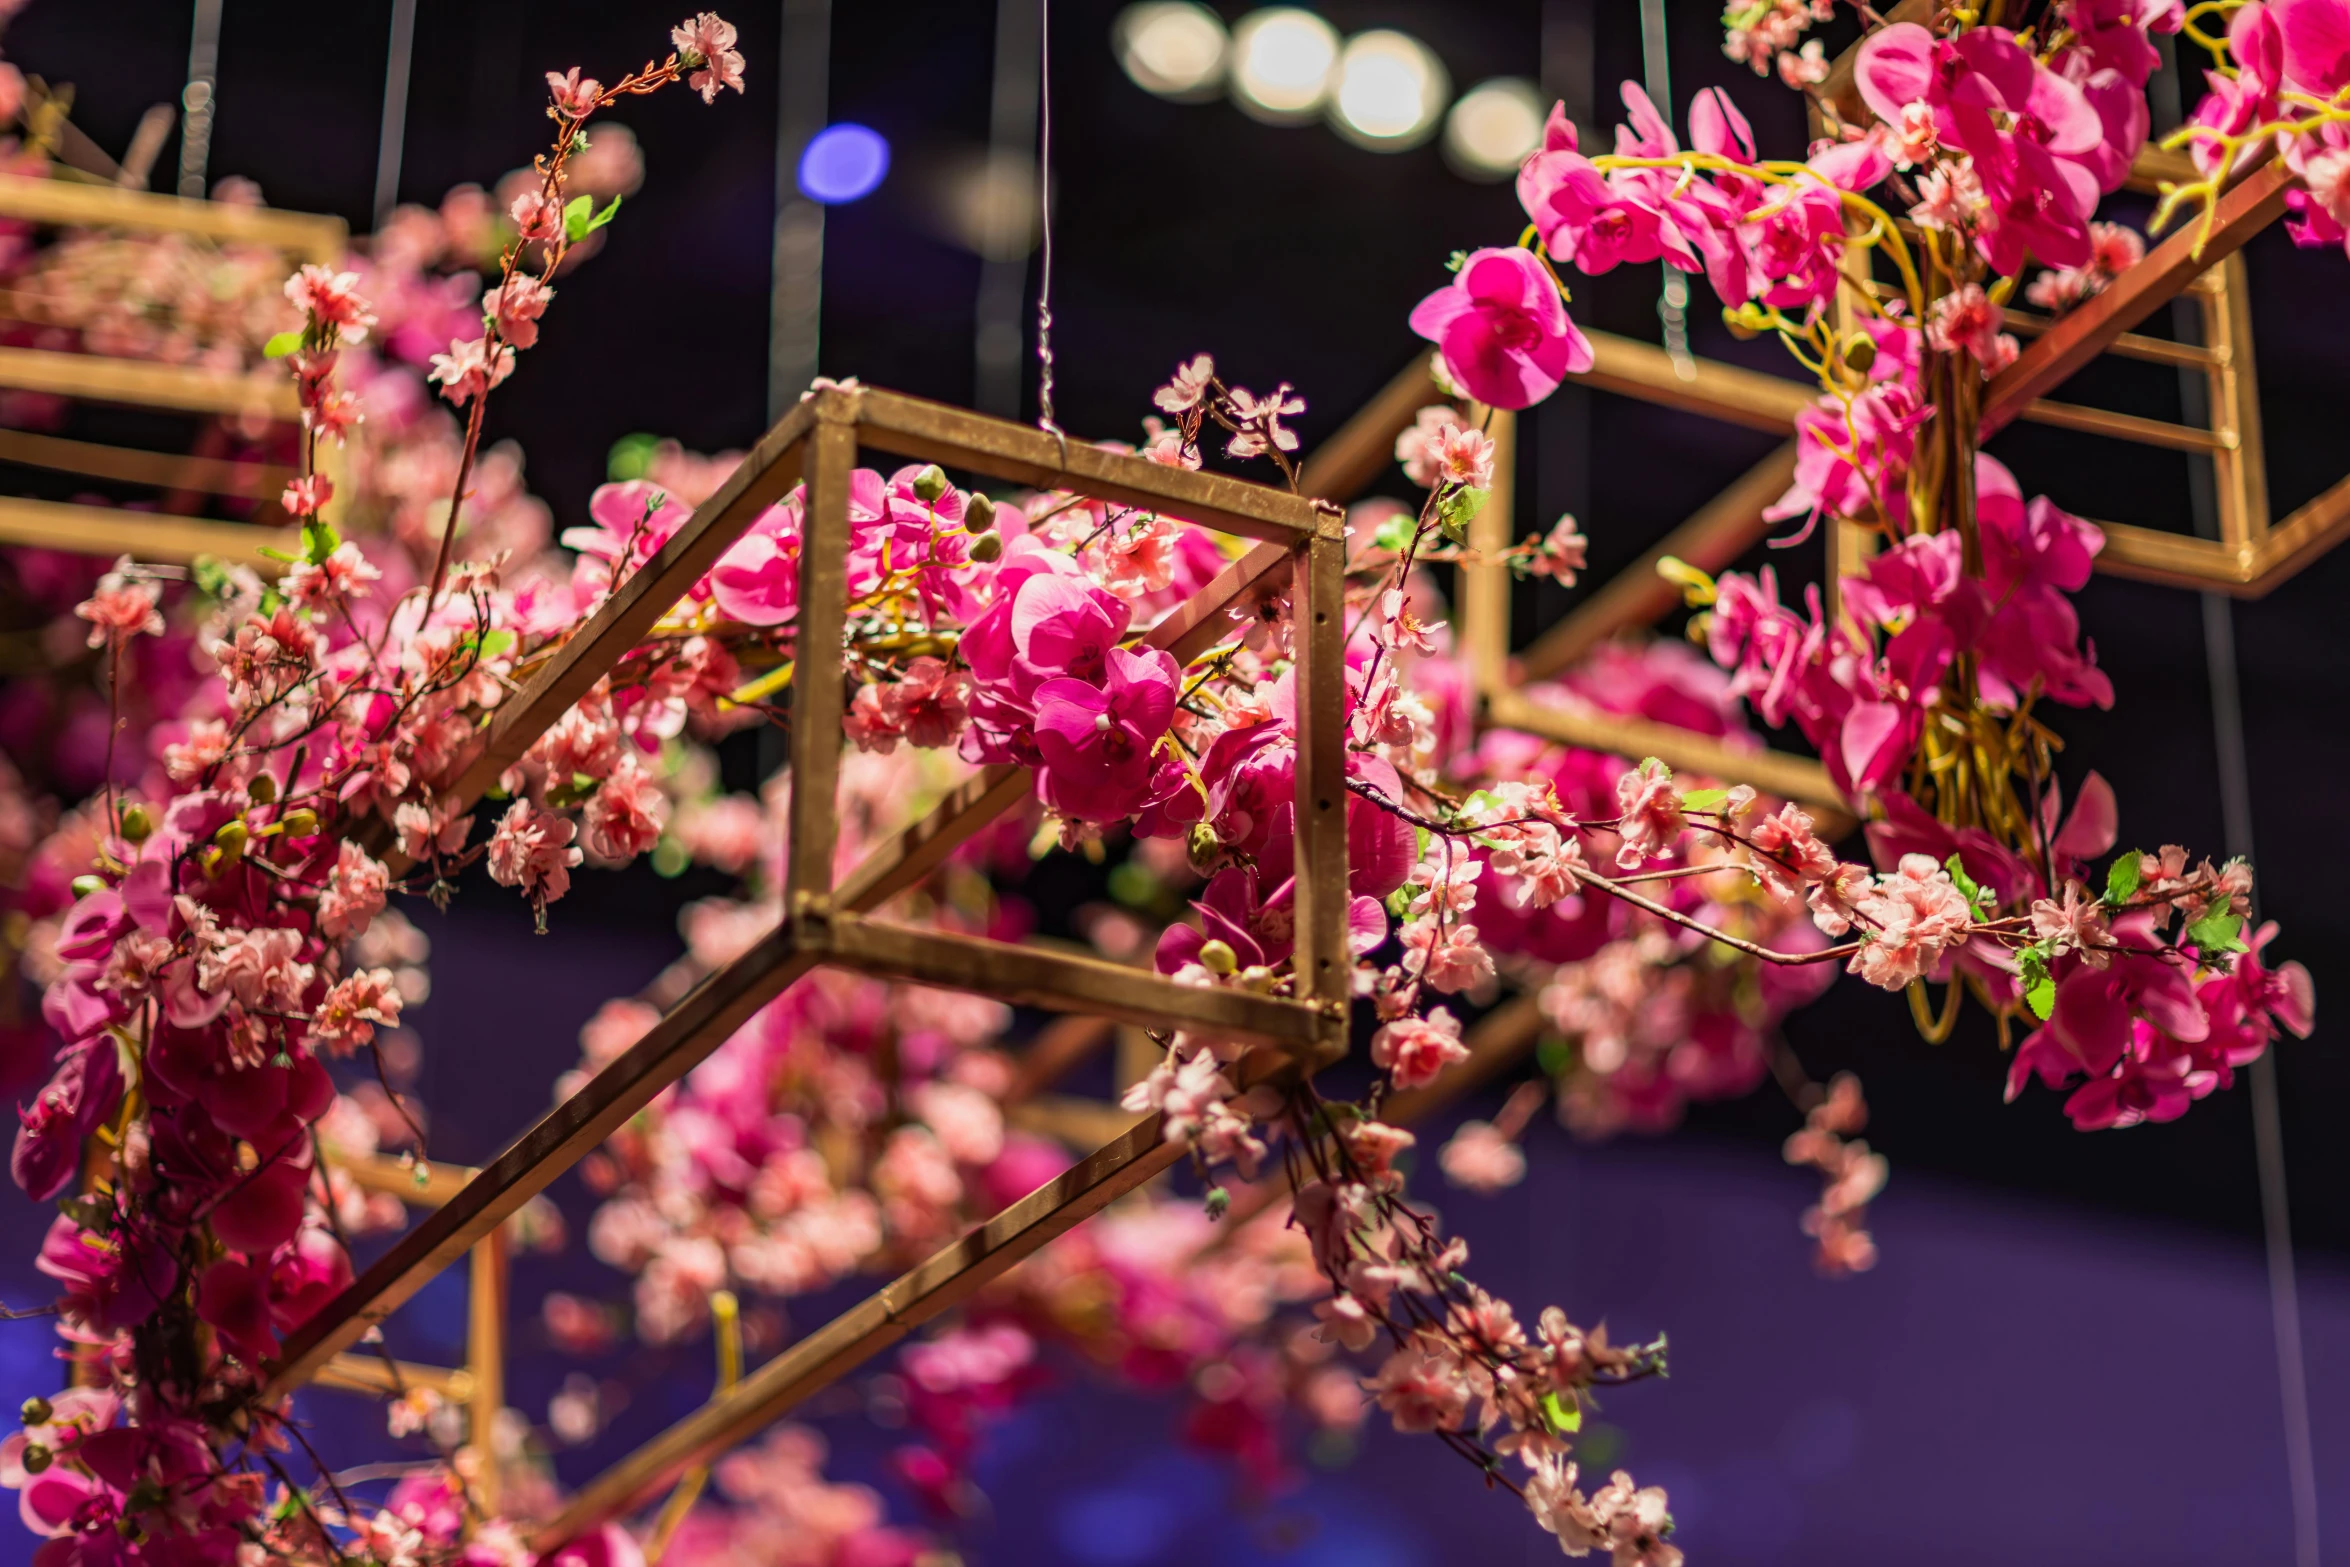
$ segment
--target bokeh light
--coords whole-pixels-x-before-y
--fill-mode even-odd
[[[1365,32],[1348,40],[1338,60],[1335,92],[1330,105],[1332,125],[1347,139],[1376,150],[1395,151],[1418,145],[1433,132],[1449,93],[1449,77],[1441,62],[1425,44],[1405,33],[1384,29]]]
[[[1230,38],[1222,20],[1204,6],[1185,0],[1149,0],[1125,7],[1113,26],[1113,47],[1128,77],[1151,94],[1180,101],[1196,101],[1214,96],[1222,84]]]
[[[1231,88],[1235,102],[1253,117],[1272,123],[1297,123],[1315,116],[1327,99],[1339,52],[1338,34],[1326,21],[1311,12],[1292,7],[1267,7],[1246,15],[1233,31]]]
[[[1443,145],[1449,161],[1459,173],[1481,180],[1499,180],[1510,176],[1540,144],[1546,110],[1535,84],[1520,78],[1494,78],[1472,87],[1453,106],[1446,120]]]
[[[889,144],[878,132],[853,122],[829,126],[809,141],[798,164],[797,181],[800,191],[811,200],[828,206],[853,202],[871,193],[885,178],[890,162]]]

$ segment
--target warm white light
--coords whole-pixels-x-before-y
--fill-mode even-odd
[[[1139,87],[1160,96],[1183,101],[1212,96],[1221,85],[1229,42],[1224,24],[1211,10],[1187,0],[1150,0],[1125,7],[1113,26],[1113,45],[1127,74]]]
[[[1232,37],[1232,89],[1236,103],[1253,117],[1277,123],[1298,121],[1312,116],[1325,102],[1338,56],[1338,36],[1328,23],[1311,12],[1291,7],[1267,7],[1242,18]]]
[[[1509,177],[1540,144],[1545,116],[1543,101],[1533,83],[1517,78],[1497,78],[1481,83],[1463,95],[1452,107],[1445,126],[1444,150],[1456,169],[1474,179],[1496,180]]]
[[[1394,151],[1420,144],[1434,128],[1449,92],[1449,80],[1441,61],[1424,44],[1402,32],[1374,29],[1348,40],[1340,57],[1330,115],[1334,126],[1346,138],[1377,150]]]

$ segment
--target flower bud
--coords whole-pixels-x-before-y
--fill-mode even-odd
[[[975,535],[984,534],[993,530],[997,522],[995,502],[982,493],[974,492],[968,497],[964,522],[965,531]]]
[[[1261,994],[1270,992],[1275,982],[1275,975],[1269,967],[1262,965],[1252,965],[1239,973],[1238,981],[1241,988]]]
[[[1201,966],[1218,977],[1229,977],[1237,971],[1237,955],[1232,947],[1219,939],[1212,939],[1202,944],[1197,955]]]
[[[257,803],[264,804],[274,803],[278,797],[278,789],[274,777],[265,771],[255,775],[249,783],[247,791],[251,799]]]
[[[1205,1194],[1205,1210],[1208,1218],[1212,1221],[1222,1219],[1230,1208],[1231,1195],[1225,1187],[1219,1185],[1209,1189]]]
[[[23,1449],[20,1461],[26,1473],[37,1474],[44,1472],[53,1462],[53,1454],[47,1446],[37,1443],[30,1443]]]
[[[948,492],[950,485],[946,475],[937,464],[927,465],[912,480],[912,488],[916,496],[925,503],[935,504]]]
[[[28,1426],[45,1425],[52,1419],[54,1412],[53,1405],[46,1399],[37,1395],[24,1401],[21,1411],[23,1423]]]
[[[106,889],[107,884],[102,878],[94,874],[86,874],[75,878],[71,883],[71,889],[77,897],[86,897]]]
[[[288,812],[280,821],[284,834],[289,837],[314,837],[320,829],[316,814],[311,808],[301,807]]]
[[[230,863],[241,857],[249,841],[250,831],[246,822],[240,817],[223,824],[214,835],[214,841],[221,851],[223,863]]]
[[[142,805],[132,802],[123,808],[120,819],[121,836],[132,844],[143,843],[154,831],[153,819]]]
[[[974,542],[971,551],[971,559],[975,562],[984,564],[996,560],[1001,556],[1003,547],[1000,535],[991,533],[982,536]]]
[[[1224,856],[1224,847],[1213,826],[1205,821],[1193,825],[1188,836],[1187,848],[1189,860],[1196,867],[1204,869],[1213,865]]]
[[[1872,367],[1877,351],[1875,341],[1865,333],[1854,333],[1843,343],[1841,353],[1845,364],[1855,371],[1865,373]]]

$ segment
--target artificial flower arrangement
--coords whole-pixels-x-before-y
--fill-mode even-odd
[[[2091,773],[2064,810],[2044,708],[2112,700],[2071,608],[2100,538],[1976,451],[1981,385],[2015,356],[2000,310],[2019,287],[2055,308],[2101,288],[2138,244],[2094,217],[2144,139],[2153,29],[2210,49],[2212,92],[2176,137],[2205,173],[2164,203],[2191,214],[2271,156],[2299,175],[2297,239],[2330,244],[2350,217],[2350,12],[2337,0],[2127,6],[2080,0],[2013,28],[1968,12],[1868,27],[1855,77],[1870,120],[1836,119],[1803,161],[1762,159],[1726,94],[1699,95],[1684,149],[1636,87],[1614,153],[1586,156],[1560,113],[1517,183],[1531,226],[1517,245],[1472,251],[1410,318],[1466,400],[1524,408],[1591,362],[1557,271],[1657,260],[1707,276],[1734,328],[1776,334],[1821,383],[1783,515],[1871,526],[1884,546],[1837,598],[1786,607],[1771,576],[1684,577],[1719,674],[1673,652],[1610,653],[1569,678],[1586,701],[1630,713],[1667,699],[1721,733],[1794,719],[1865,823],[1874,868],[1838,857],[1803,811],[1742,786],[1476,732],[1426,568],[1459,557],[1494,461],[1473,410],[1427,413],[1398,450],[1427,500],[1353,536],[1346,701],[1350,928],[1375,1080],[1355,1102],[1300,1084],[1235,1092],[1228,1041],[1172,1033],[1126,1100],[1189,1145],[1207,1201],[1147,1198],[1076,1233],[900,1360],[907,1482],[951,1514],[978,1431],[1055,1340],[1196,1395],[1193,1434],[1272,1474],[1284,1409],[1344,1429],[1374,1406],[1517,1494],[1568,1554],[1676,1564],[1664,1492],[1577,1472],[1575,1440],[1596,1393],[1663,1370],[1663,1342],[1619,1347],[1550,1306],[1527,1321],[1467,1277],[1467,1246],[1405,1192],[1391,1102],[1465,1060],[1461,1014],[1506,972],[1578,1048],[1561,1112],[1588,1131],[1666,1124],[1683,1098],[1742,1091],[1765,1074],[1768,1025],[1839,968],[1910,997],[1923,1027],[1942,1034],[1966,994],[2014,1030],[2011,1093],[2039,1077],[2085,1130],[2174,1117],[2311,1015],[2308,977],[2247,928],[2250,868],[2115,849],[2114,794]],[[77,604],[111,704],[139,691],[160,736],[148,764],[117,767],[110,708],[92,797],[41,841],[21,789],[7,814],[55,1072],[24,1110],[12,1172],[60,1213],[44,1248],[75,1388],[29,1406],[0,1458],[49,1566],[89,1562],[527,1562],[522,1525],[552,1509],[544,1475],[485,1513],[470,1478],[513,1456],[456,1447],[416,1399],[394,1411],[447,1449],[374,1503],[310,1466],[302,1427],[257,1390],[280,1341],[351,1280],[350,1234],[385,1219],[328,1167],[321,1147],[421,1140],[385,1052],[421,982],[395,892],[444,898],[475,863],[546,916],[584,862],[694,856],[746,876],[745,895],[691,911],[689,957],[646,996],[614,1000],[582,1039],[592,1074],[688,984],[774,922],[784,778],[761,801],[715,794],[692,741],[789,715],[792,686],[835,667],[794,642],[803,496],[771,506],[637,646],[507,772],[483,820],[444,803],[485,721],[679,529],[720,471],[673,452],[597,494],[566,567],[538,556],[545,516],[481,445],[484,404],[539,335],[561,272],[616,212],[575,185],[589,121],[619,99],[682,83],[709,100],[742,82],[733,29],[707,12],[676,28],[671,56],[615,83],[549,74],[555,145],[459,249],[496,252],[481,302],[380,243],[368,273],[308,267],[286,287],[301,321],[264,345],[297,379],[305,419],[284,509],[305,520],[303,552],[276,578],[201,567],[168,625],[163,574],[123,561]],[[1011,915],[989,868],[1037,852],[1128,852],[1168,885],[1203,882],[1187,918],[1114,938],[1181,982],[1282,994],[1291,986],[1294,711],[1288,598],[1257,595],[1209,650],[1181,664],[1140,635],[1226,563],[1214,537],[1180,519],[1063,494],[992,496],[919,466],[852,484],[845,853],[960,761],[1032,767],[1035,820],[973,843],[925,892],[925,919],[989,930]],[[656,1341],[735,1322],[727,1286],[787,1298],[925,1248],[1053,1175],[1065,1156],[1004,1124],[1017,1072],[993,1003],[824,975],[790,989],[596,1158],[596,1253],[637,1276],[634,1330]],[[579,1564],[846,1550],[865,1562],[914,1558],[870,1493],[826,1482],[814,1433],[789,1427],[717,1467],[729,1507],[673,1507],[644,1539],[611,1525],[549,1557]],[[1299,396],[1231,386],[1203,354],[1157,391],[1145,455],[1195,468],[1216,448],[1295,484]],[[1789,1154],[1827,1177],[1809,1223],[1830,1268],[1866,1267],[1865,1201],[1883,1179],[1852,1084],[1815,1092]],[[430,332],[436,311],[470,321],[429,364],[461,432],[361,350],[387,324]],[[1734,11],[1732,54],[1816,82],[1809,8]],[[1448,1143],[1439,1163],[1471,1188],[1517,1179],[1527,1096]],[[324,522],[323,444],[346,443],[386,525],[364,545]],[[1567,577],[1583,547],[1571,522],[1508,551],[1516,570]],[[608,1312],[558,1298],[548,1324],[583,1350],[615,1330]],[[1245,1224],[1223,1170],[1288,1198]],[[142,691],[139,660],[169,669],[194,652],[196,675]]]

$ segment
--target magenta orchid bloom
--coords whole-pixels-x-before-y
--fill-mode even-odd
[[[1039,787],[1046,802],[1072,819],[1099,822],[1121,821],[1140,807],[1150,783],[1153,748],[1167,730],[1175,706],[1180,674],[1171,657],[1156,648],[1133,652],[1111,646],[1099,661],[1106,680],[1100,687],[1067,675],[1043,681],[1034,691],[1036,744],[1045,768]]]
[[[1494,407],[1523,409],[1551,394],[1566,375],[1587,371],[1594,361],[1591,346],[1568,315],[1557,285],[1534,255],[1517,248],[1489,248],[1473,252],[1462,265],[1454,282],[1423,299],[1409,317],[1413,332],[1438,344],[1451,377],[1473,397]]]

